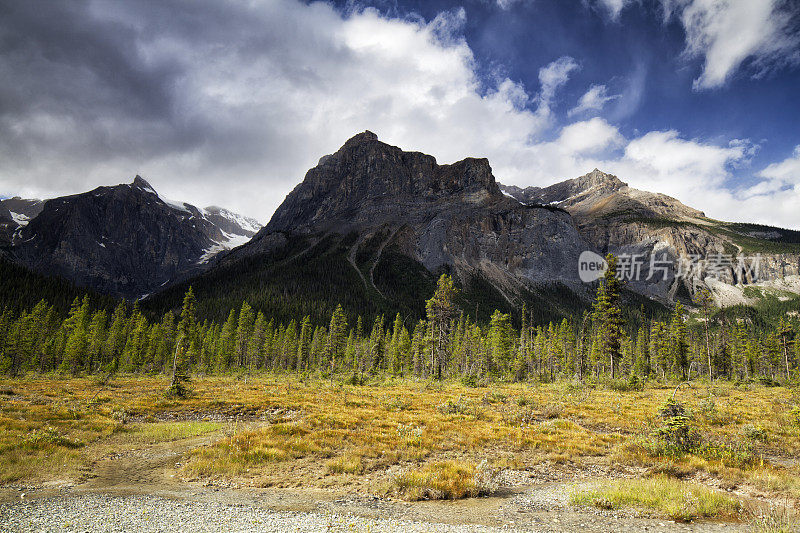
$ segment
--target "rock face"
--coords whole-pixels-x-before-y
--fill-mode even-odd
[[[700,287],[710,288],[718,298],[718,303],[748,303],[740,289],[738,298],[733,296],[729,286],[762,282],[773,282],[797,275],[800,267],[800,233],[774,228],[745,224],[730,224],[706,218],[703,212],[689,207],[666,195],[633,189],[614,176],[595,169],[586,175],[544,188],[531,187],[525,189],[500,185],[505,194],[527,204],[536,203],[561,207],[572,215],[582,236],[597,249],[623,257],[641,257],[640,274],[630,281],[629,287],[644,295],[666,302],[672,302],[680,291],[687,295]],[[666,271],[651,269],[651,266],[671,265]]]
[[[98,188],[90,192],[48,200],[44,202],[39,213],[13,234],[10,252],[21,263],[42,273],[59,275],[76,283],[105,293],[132,298],[140,297],[200,269],[205,262],[218,252],[246,242],[259,227],[256,222],[217,208],[209,210],[199,209],[189,204],[164,201],[144,179],[137,175],[132,183]]]
[[[503,197],[492,175],[488,160],[471,158],[449,165],[438,165],[434,157],[417,152],[407,152],[379,141],[374,133],[366,131],[348,140],[341,149],[334,154],[323,157],[317,166],[308,171],[303,181],[290,193],[265,227],[265,231],[288,230],[306,232],[330,230],[345,231],[352,227],[402,221],[452,204],[461,207],[480,205],[491,200],[503,201]]]
[[[10,244],[14,235],[18,230],[26,225],[41,212],[44,204],[43,200],[33,199],[23,199],[17,196],[9,199],[0,200],[0,246]]]
[[[556,281],[577,285],[577,263],[579,254],[589,246],[579,234],[569,214],[560,209],[523,205],[503,194],[495,180],[487,160],[470,158],[448,165],[438,165],[434,157],[416,152],[407,152],[379,141],[373,133],[367,131],[350,139],[336,153],[322,158],[317,166],[308,171],[303,182],[292,191],[251,244],[224,257],[229,261],[268,250],[282,240],[278,235],[296,233],[315,235],[357,233],[350,255],[356,257],[360,245],[379,233],[383,236],[375,262],[379,260],[380,251],[391,242],[432,272],[444,266],[463,278],[478,275],[487,280],[511,303],[516,295],[534,285]]]

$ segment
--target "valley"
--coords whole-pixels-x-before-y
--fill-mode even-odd
[[[81,527],[79,506],[101,513],[117,499],[151,517],[175,515],[176,504],[192,510],[187,520],[209,520],[211,510],[225,516],[230,527],[275,530],[292,523],[304,530],[328,525],[333,530],[424,530],[522,528],[538,531],[569,531],[581,526],[592,532],[626,527],[636,531],[747,531],[760,515],[777,517],[782,507],[800,496],[797,482],[800,429],[785,398],[795,398],[787,389],[695,383],[682,390],[677,397],[695,413],[692,423],[709,447],[682,454],[664,454],[648,446],[660,406],[674,393],[672,388],[654,386],[624,392],[604,386],[515,384],[469,387],[459,383],[406,379],[372,379],[363,385],[281,374],[196,378],[189,399],[164,400],[165,379],[122,375],[104,384],[92,379],[31,378],[2,381],[3,466],[0,511],[33,521],[36,507],[60,509],[66,527]],[[676,494],[637,503],[607,503],[600,494],[616,480],[657,479],[674,479]],[[713,504],[671,507],[671,499],[687,489],[717,495]],[[471,473],[464,477],[412,478],[425,465],[446,465]],[[480,490],[484,495],[452,502],[462,491]],[[18,438],[26,444],[15,449],[6,446]],[[764,439],[747,428],[760,426]],[[136,520],[125,510],[126,523]]]

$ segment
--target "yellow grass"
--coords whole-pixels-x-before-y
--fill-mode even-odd
[[[226,479],[257,486],[349,486],[368,476],[387,482],[389,466],[409,473],[453,460],[475,465],[488,458],[492,466],[525,469],[541,463],[614,462],[625,465],[638,465],[673,476],[687,476],[701,470],[734,484],[748,483],[767,492],[800,499],[796,470],[770,465],[770,456],[789,458],[800,456],[800,427],[793,419],[800,398],[795,390],[754,386],[746,389],[727,384],[696,383],[681,389],[677,398],[693,412],[693,424],[706,440],[725,444],[697,454],[664,457],[650,446],[650,432],[658,424],[657,409],[672,393],[672,388],[649,387],[639,391],[621,392],[566,382],[545,385],[507,384],[470,388],[457,383],[391,379],[357,387],[328,379],[300,379],[297,375],[265,374],[250,377],[247,382],[228,375],[194,379],[189,399],[168,399],[163,394],[168,384],[165,377],[117,376],[105,388],[90,378],[42,376],[0,380],[0,387],[12,391],[0,397],[0,482],[75,479],[90,473],[93,463],[110,453],[204,435],[214,444],[194,447],[183,462],[182,476],[194,479]],[[760,428],[755,441],[748,426]]]
[[[413,501],[427,499],[458,499],[481,494],[481,490],[476,480],[476,467],[474,463],[459,461],[446,461],[428,464],[420,468],[402,474],[396,477],[392,487],[405,499]]]
[[[686,522],[699,518],[720,517],[732,517],[739,513],[741,506],[739,502],[726,494],[702,486],[681,481],[661,475],[647,479],[619,480],[607,482],[597,489],[572,494],[572,503],[592,505],[604,509],[617,509],[627,507],[635,507],[653,511],[659,515]]]

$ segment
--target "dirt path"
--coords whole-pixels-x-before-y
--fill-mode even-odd
[[[402,531],[416,529],[408,524],[423,524],[422,530],[440,531],[494,529],[551,532],[583,531],[589,533],[612,531],[672,532],[683,531],[707,532],[746,531],[745,525],[708,522],[679,524],[667,520],[637,517],[633,514],[574,508],[568,500],[573,491],[591,484],[593,480],[565,480],[546,482],[536,473],[518,472],[525,478],[493,497],[451,501],[406,502],[367,495],[320,489],[269,489],[229,488],[182,481],[178,470],[188,450],[213,443],[221,434],[212,434],[185,440],[158,444],[102,459],[95,464],[91,476],[82,483],[36,487],[0,488],[0,526],[13,525],[9,517],[16,514],[36,525],[47,518],[43,513],[60,512],[70,514],[69,524],[84,523],[92,517],[81,515],[83,507],[95,514],[109,513],[108,506],[149,505],[158,507],[161,516],[182,512],[199,516],[225,511],[229,529],[250,530],[254,516],[269,523],[291,524],[292,529],[307,531],[325,530],[320,526],[322,518],[355,519],[359,530],[384,531]],[[112,512],[106,518],[110,525],[121,519]],[[126,510],[124,528],[129,527],[131,518]],[[1,526],[0,530],[26,530]],[[140,524],[136,528],[156,531]]]

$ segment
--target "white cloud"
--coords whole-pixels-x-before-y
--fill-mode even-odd
[[[567,113],[571,116],[591,111],[601,111],[607,102],[620,98],[623,95],[608,95],[607,87],[604,85],[593,85],[589,89],[579,100],[577,105]]]
[[[592,154],[622,145],[624,140],[617,128],[611,125],[601,118],[596,117],[587,121],[579,122],[568,125],[561,130],[559,137],[555,142],[565,153],[571,155]]]
[[[539,70],[539,79],[541,86],[541,98],[543,102],[550,102],[554,95],[557,89],[567,82],[571,73],[580,67],[573,58],[568,56],[563,56],[544,67]]]
[[[794,148],[792,156],[780,162],[771,164],[761,171],[758,175],[766,179],[776,181],[786,185],[800,185],[800,144]]]
[[[691,57],[702,57],[704,61],[703,71],[693,84],[695,90],[712,89],[724,85],[731,75],[748,60],[752,61],[757,76],[777,64],[800,60],[797,50],[800,38],[796,29],[792,27],[791,16],[785,9],[791,8],[797,10],[797,5],[776,0],[661,0],[667,20],[675,15],[680,19],[686,34],[686,54]]]
[[[537,100],[538,106],[537,111],[537,115],[541,117],[544,122],[550,119],[552,102],[556,93],[563,85],[567,83],[572,72],[579,70],[580,66],[572,57],[567,56],[563,56],[540,69],[538,75],[541,88]]]
[[[504,10],[507,10],[511,8],[515,5],[520,3],[524,3],[532,0],[496,0],[497,6]]]
[[[462,9],[445,12],[431,21],[388,18],[369,8],[344,15],[327,3],[306,4],[292,0],[226,4],[225,16],[213,16],[220,5],[216,0],[196,1],[190,9],[171,10],[171,3],[157,3],[140,10],[137,3],[95,3],[93,19],[111,27],[109,34],[129,36],[122,57],[137,56],[138,62],[128,73],[143,101],[149,96],[158,104],[153,112],[133,97],[118,101],[110,97],[122,82],[119,76],[104,84],[99,74],[113,62],[100,62],[98,73],[73,58],[55,66],[56,54],[43,67],[32,53],[10,69],[10,54],[0,57],[0,72],[15,72],[15,77],[0,77],[0,90],[21,87],[34,106],[29,114],[0,115],[0,162],[0,192],[45,196],[77,192],[143,175],[165,196],[204,205],[219,204],[266,221],[285,196],[322,155],[333,152],[353,134],[370,128],[384,141],[408,149],[429,153],[445,164],[469,156],[488,157],[498,180],[509,184],[542,186],[584,174],[595,167],[616,173],[633,186],[669,194],[716,217],[797,226],[796,217],[788,207],[770,208],[769,202],[789,206],[785,162],[763,169],[763,182],[781,181],[782,186],[750,191],[753,202],[726,189],[732,166],[746,164],[751,150],[745,142],[722,145],[684,138],[676,131],[657,131],[626,138],[612,122],[596,116],[553,131],[558,92],[580,66],[572,57],[561,57],[539,70],[539,88],[529,88],[503,77],[487,88],[478,77],[472,52],[460,34],[466,18]],[[33,85],[26,67],[53,70],[69,85]],[[637,69],[620,103],[635,105],[643,86],[644,69]],[[161,70],[168,67],[176,73],[157,91],[143,90],[145,73],[162,80]],[[45,101],[36,100],[44,90],[66,90]],[[586,104],[612,98],[599,88]],[[130,115],[112,113],[125,103],[133,107]],[[96,108],[97,93],[108,101],[108,107]],[[197,29],[198,19],[216,21]]]
[[[633,2],[633,0],[595,0],[596,4],[597,4],[608,13],[609,17],[613,20],[618,20],[620,15],[622,11],[625,7]]]
[[[192,8],[166,14],[157,9],[139,9],[135,3],[96,3],[94,17],[134,34],[136,46],[130,51],[141,56],[143,64],[169,64],[180,72],[172,88],[173,108],[158,116],[173,123],[137,122],[124,117],[115,122],[74,122],[69,105],[56,110],[44,110],[39,120],[15,119],[16,137],[36,145],[36,157],[27,157],[11,143],[12,137],[0,138],[0,157],[6,162],[0,172],[0,191],[17,192],[27,183],[26,194],[46,196],[82,191],[103,184],[126,181],[139,172],[164,195],[204,205],[219,204],[266,221],[285,196],[322,155],[331,152],[356,133],[370,128],[385,142],[430,153],[447,162],[471,155],[507,154],[524,147],[527,139],[538,137],[549,124],[551,101],[576,65],[572,58],[561,58],[542,70],[542,90],[533,101],[525,87],[506,78],[487,89],[476,76],[473,55],[460,33],[465,17],[463,8],[443,13],[431,21],[388,18],[369,8],[343,15],[327,3],[304,4],[293,0],[276,0],[264,3],[227,4],[229,11],[198,33],[194,27],[202,9],[217,10],[218,2],[192,3]],[[150,144],[129,149],[129,138],[147,139]],[[86,155],[86,146],[104,146],[99,154]],[[63,79],[70,79],[71,65],[65,65]]]

